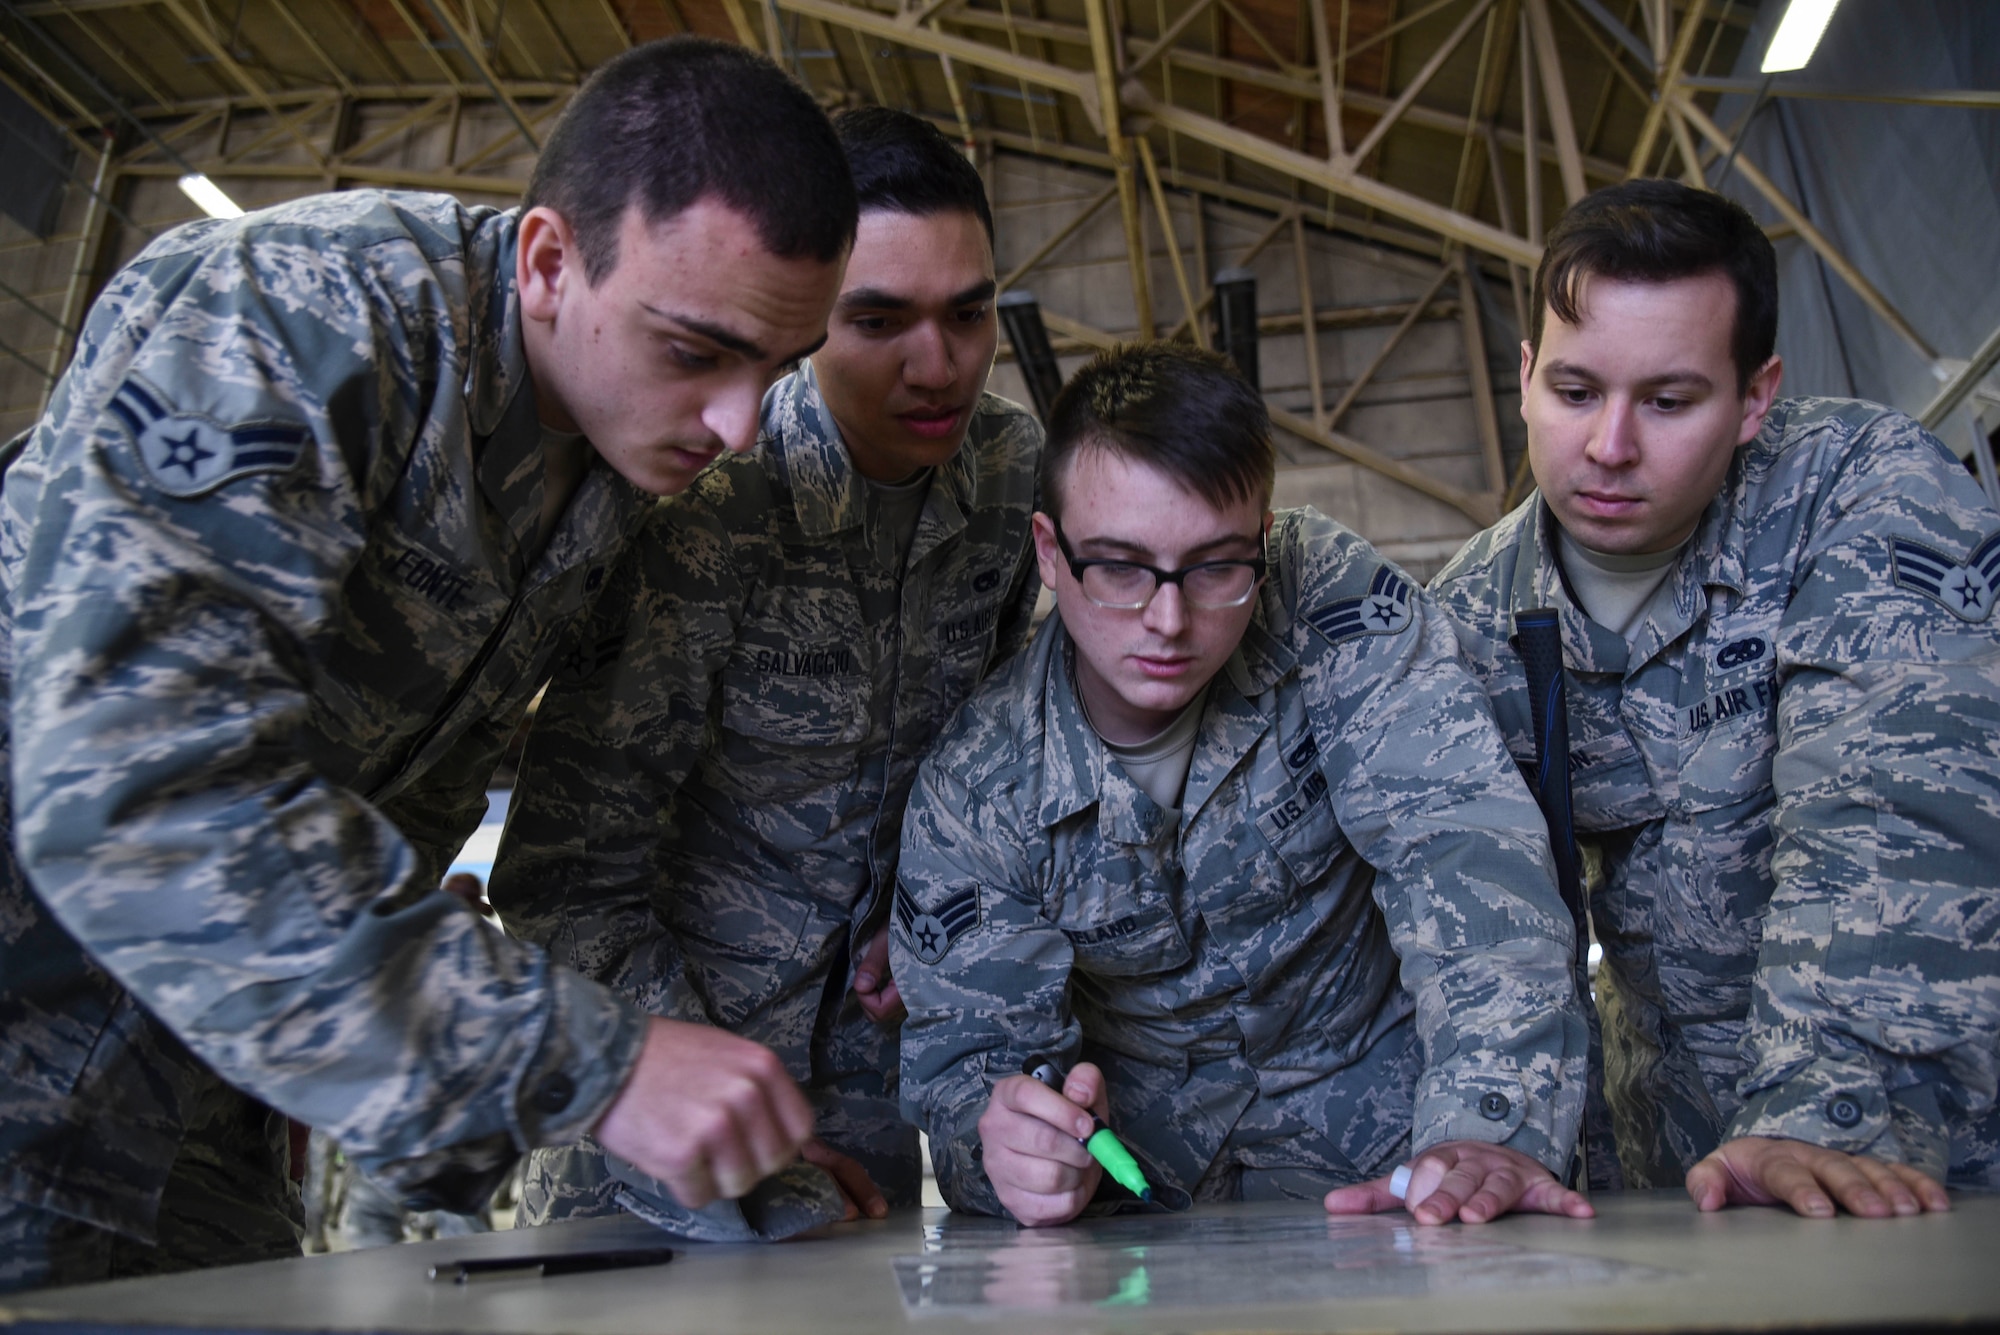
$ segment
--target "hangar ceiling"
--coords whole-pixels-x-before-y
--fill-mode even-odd
[[[1103,172],[1104,187],[1004,279],[1018,285],[1078,227],[1098,216],[1119,218],[1131,258],[1133,327],[1105,330],[1050,312],[1052,332],[1076,345],[1150,334],[1205,337],[1211,273],[1275,245],[1303,244],[1308,226],[1409,253],[1437,267],[1432,292],[1482,276],[1521,314],[1545,222],[1586,190],[1638,173],[1709,181],[1725,159],[1882,319],[1936,359],[1887,300],[1733,144],[1739,127],[1715,121],[1720,96],[1853,96],[1794,75],[1763,83],[1730,78],[1757,7],[1742,0],[871,0],[0,0],[0,85],[58,128],[68,182],[93,198],[75,276],[60,302],[35,307],[63,334],[42,356],[5,348],[49,379],[105,265],[91,229],[159,230],[120,208],[118,183],[197,171],[255,202],[353,185],[433,189],[502,202],[518,193],[541,140],[587,71],[639,41],[690,31],[764,49],[833,107],[872,101],[924,113],[989,161],[994,152],[1029,155]],[[1492,518],[1520,478],[1503,476],[1498,436],[1483,423],[1487,490],[1440,489],[1337,429],[1340,410],[1315,379],[1310,410],[1281,423],[1293,433],[1454,505],[1473,521]],[[1192,195],[1258,211],[1271,221],[1248,255],[1188,256],[1168,200]],[[1876,99],[2000,106],[2000,94],[1876,91]],[[1468,375],[1492,417],[1485,356],[1473,355]],[[1163,249],[1173,287],[1158,282]]]

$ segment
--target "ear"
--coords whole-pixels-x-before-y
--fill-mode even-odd
[[[1528,409],[1529,391],[1534,366],[1535,352],[1530,342],[1525,339],[1521,341],[1520,392],[1519,410],[1525,422]]]
[[[1743,398],[1743,417],[1736,442],[1739,446],[1751,440],[1761,428],[1762,423],[1775,401],[1782,378],[1782,358],[1774,354],[1751,378]]]
[[[1031,528],[1039,574],[1043,585],[1053,591],[1056,587],[1058,576],[1067,572],[1067,561],[1063,557],[1056,539],[1054,520],[1046,512],[1036,511],[1031,518]]]
[[[525,212],[517,227],[516,280],[524,317],[545,323],[555,320],[560,309],[565,281],[584,282],[581,258],[571,228],[558,212],[540,205]]]

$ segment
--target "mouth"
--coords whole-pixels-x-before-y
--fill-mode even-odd
[[[1130,660],[1142,675],[1155,680],[1172,680],[1184,675],[1193,667],[1194,659],[1188,656],[1154,655],[1133,655]]]
[[[1631,515],[1644,505],[1643,498],[1610,491],[1579,489],[1572,493],[1575,504],[1589,516],[1601,518],[1617,518]]]
[[[898,415],[898,420],[912,433],[926,439],[944,439],[955,433],[965,420],[966,409],[962,407],[923,407]]]
[[[668,454],[675,465],[689,472],[698,472],[716,459],[722,451],[719,447],[698,449],[682,446],[668,446]]]

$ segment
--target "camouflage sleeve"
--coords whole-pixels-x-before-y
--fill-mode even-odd
[[[1067,988],[1072,959],[1069,939],[1043,911],[1037,867],[1002,807],[1007,791],[992,784],[972,785],[938,761],[942,750],[921,767],[905,824],[891,942],[892,969],[909,1013],[902,1031],[902,1102],[905,1116],[927,1130],[940,1193],[954,1210],[1004,1217],[1006,1213],[983,1170],[977,1124],[999,1079],[1020,1072],[1028,1056],[1052,1056],[1066,1066],[1076,1060],[1083,1035],[1069,1008]]]
[[[476,831],[490,804],[485,793],[519,721],[518,713],[504,718],[488,718],[471,728],[433,766],[380,807],[411,846],[419,862],[416,877],[422,884],[438,884],[458,853]]]
[[[1449,622],[1426,595],[1377,558],[1370,568],[1390,572],[1403,613],[1385,620],[1387,632],[1353,631],[1317,669],[1327,674],[1313,689],[1330,690],[1345,718],[1323,764],[1342,831],[1377,873],[1374,888],[1416,1008],[1428,1064],[1417,1092],[1412,1144],[1416,1150],[1459,1138],[1506,1144],[1560,1173],[1567,1163],[1581,1118],[1588,1039],[1572,980],[1573,931],[1557,892],[1544,821],[1500,738],[1482,693],[1461,665]],[[1307,615],[1339,635],[1355,622],[1313,613]]]
[[[1886,413],[1861,427],[1806,523],[1813,526],[1777,636],[1780,683],[1772,893],[1753,984],[1745,1101],[1728,1134],[1783,1136],[1917,1166],[1942,1179],[1946,1166],[1945,1119],[1990,1107],[2000,1071],[2000,906],[1993,873],[2000,851],[2000,628],[1991,611],[2000,576],[2000,523],[1956,460],[1908,418]]]
[[[574,1139],[608,1106],[638,1050],[641,1018],[586,979],[551,968],[545,955],[490,931],[422,876],[422,859],[379,810],[313,771],[297,744],[314,710],[298,646],[341,630],[342,589],[362,546],[368,498],[394,470],[372,468],[384,439],[414,428],[403,383],[422,348],[387,344],[390,330],[426,327],[423,312],[384,311],[380,276],[338,249],[286,255],[284,271],[257,270],[250,247],[210,250],[143,332],[132,332],[107,303],[38,439],[32,478],[10,478],[5,497],[29,545],[11,567],[18,852],[45,904],[98,961],[225,1079],[292,1116],[326,1130],[372,1163],[416,1165],[396,1180],[461,1173],[450,1147],[479,1144],[486,1154]],[[226,401],[229,421],[262,423],[257,450],[236,452],[237,468],[187,488],[137,449],[137,429],[112,399],[117,393],[157,395],[164,411]],[[193,428],[186,441],[190,478],[215,440]],[[160,282],[157,265],[120,277],[125,287]]]
[[[617,567],[569,659],[558,669],[537,710],[488,895],[507,929],[548,947],[556,958],[662,1017],[705,1023],[711,1020],[669,924],[663,851],[674,840],[675,795],[709,744],[718,677],[730,656],[745,595],[727,518],[699,500],[720,483],[711,477],[699,492],[659,509]]]

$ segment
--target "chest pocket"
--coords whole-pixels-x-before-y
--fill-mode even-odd
[[[1072,947],[1076,969],[1099,976],[1128,978],[1169,973],[1188,964],[1193,956],[1168,905],[1161,903],[1142,906],[1131,912],[1096,923],[1062,928]]]
[[[1325,775],[1316,768],[1308,771],[1288,795],[1261,811],[1255,822],[1267,845],[1289,873],[1293,883],[1287,890],[1290,898],[1322,877],[1347,845],[1332,814]]]
[[[1641,753],[1622,723],[1614,720],[1597,724],[1599,730],[1577,736],[1578,710],[1571,709],[1572,745],[1569,761],[1573,803],[1578,830],[1597,832],[1627,828],[1661,817],[1665,808],[1655,791],[1652,779]]]
[[[731,780],[750,798],[777,799],[808,794],[853,775],[858,749],[869,733],[869,677],[850,671],[816,675],[772,670],[785,667],[836,668],[853,666],[852,655],[843,649],[816,656],[776,655],[776,651],[741,651],[722,682],[719,750]]]
[[[1688,811],[1720,810],[1736,806],[1750,796],[1769,793],[1776,746],[1777,686],[1774,638],[1769,632],[1716,626],[1704,644],[1690,647],[1678,715],[1681,756],[1680,795]]]

